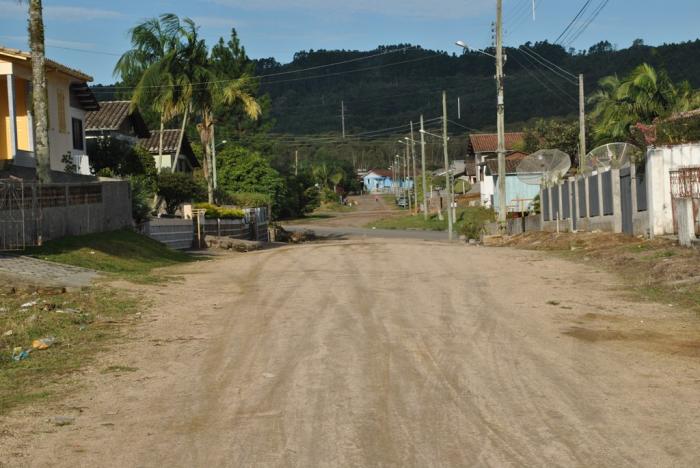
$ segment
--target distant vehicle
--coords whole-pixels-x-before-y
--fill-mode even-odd
[[[402,197],[397,200],[397,205],[402,208],[404,208],[408,207],[408,202],[407,198],[403,197]]]

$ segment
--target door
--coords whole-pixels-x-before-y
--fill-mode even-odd
[[[632,196],[630,170],[628,167],[620,170],[621,211],[622,223],[622,228],[624,233],[630,235],[634,235],[632,204]]]

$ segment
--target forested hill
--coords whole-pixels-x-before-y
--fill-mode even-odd
[[[428,119],[441,114],[440,92],[444,89],[448,92],[450,119],[457,121],[457,97],[461,98],[461,124],[469,128],[490,129],[495,125],[495,106],[494,59],[476,52],[458,55],[403,44],[383,47],[370,51],[337,51],[322,50],[297,53],[291,63],[282,65],[271,59],[256,60],[257,75],[270,75],[261,80],[261,91],[270,95],[272,103],[272,115],[276,121],[275,133],[313,134],[341,131],[341,101],[345,102],[347,132],[353,134],[404,124],[410,120],[416,121],[422,112]],[[602,42],[583,52],[567,51],[562,47],[545,42],[507,49],[506,80],[506,118],[510,128],[536,117],[575,116],[578,110],[578,89],[576,84],[563,78],[566,74],[536,55],[532,51],[574,75],[585,74],[587,94],[594,91],[600,78],[612,74],[624,75],[644,61],[659,69],[665,69],[674,81],[689,80],[694,87],[700,87],[700,39],[692,42],[651,47],[637,40],[631,48],[615,50],[609,42]]]

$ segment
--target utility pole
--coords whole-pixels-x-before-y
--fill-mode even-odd
[[[298,150],[295,150],[295,176],[298,176]]]
[[[498,220],[500,225],[500,229],[503,233],[506,228],[507,214],[506,185],[506,157],[505,134],[505,116],[503,58],[503,22],[502,20],[503,0],[497,0],[496,42],[496,76],[498,96],[497,99],[497,118],[498,140],[497,152],[498,154],[498,181],[499,207]]]
[[[418,203],[417,184],[416,161],[415,148],[415,144],[413,127],[413,123],[411,120],[410,124],[411,136],[411,152],[413,175],[413,180],[414,202],[414,211],[417,216],[418,213]]]
[[[341,109],[342,129],[342,137],[344,140],[346,136],[345,121],[345,112],[344,101],[341,101]]]
[[[458,97],[457,100],[458,116],[458,120],[461,120],[461,97]]]
[[[586,133],[585,110],[585,101],[584,78],[584,74],[579,74],[579,101],[580,99],[579,108],[580,130],[579,166],[579,172],[582,173],[584,169],[584,159],[587,154],[586,141]]]
[[[405,153],[405,173],[404,171],[405,177],[406,193],[408,201],[408,206],[409,214],[412,210],[411,195],[411,191],[408,183],[410,175],[410,149],[409,147],[410,143],[405,139],[406,146]]]
[[[444,160],[446,175],[446,185],[448,204],[451,205],[447,207],[448,221],[448,229],[449,241],[453,241],[453,224],[451,204],[451,195],[450,178],[449,163],[448,146],[447,123],[447,95],[445,91],[443,91],[442,101],[443,107],[443,144]]]
[[[218,189],[217,174],[217,166],[216,147],[216,143],[214,130],[215,126],[212,124],[211,131],[211,138],[212,160],[212,169],[213,185],[214,189]]]
[[[420,117],[420,121],[421,149],[421,160],[422,176],[423,198],[423,206],[424,218],[427,222],[428,217],[427,204],[427,192],[426,169],[426,147],[424,129],[424,123],[423,114]]]

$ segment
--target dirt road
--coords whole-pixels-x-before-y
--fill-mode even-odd
[[[87,384],[73,396],[50,408],[31,409],[1,420],[0,459],[10,466],[202,466],[420,466],[700,466],[700,351],[698,317],[665,306],[625,301],[613,278],[590,267],[564,262],[537,253],[407,240],[356,240],[344,242],[306,245],[228,257],[179,269],[185,281],[148,289],[154,308],[134,331],[136,337],[108,353],[85,377]],[[44,420],[58,414],[76,416],[74,425],[55,428]],[[99,370],[115,365],[136,368],[135,372],[103,373]]]

